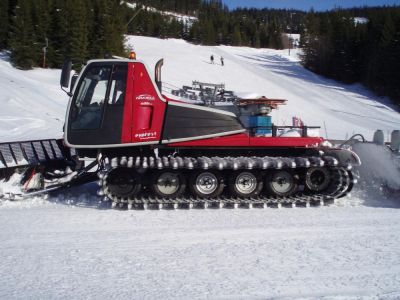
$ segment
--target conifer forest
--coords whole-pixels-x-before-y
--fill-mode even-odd
[[[88,59],[99,58],[112,55],[125,56],[127,51],[124,45],[125,34],[149,36],[161,38],[180,38],[195,44],[208,45],[223,45],[284,49],[282,34],[296,33],[301,35],[300,47],[303,48],[302,63],[306,68],[318,74],[346,83],[362,83],[379,95],[387,96],[400,105],[400,6],[382,7],[366,7],[350,9],[337,9],[324,12],[290,10],[284,9],[260,9],[238,8],[231,10],[220,0],[143,0],[131,1],[101,0],[1,0],[0,5],[0,50],[9,50],[11,62],[20,69],[30,69],[36,67],[59,68],[67,57],[78,63],[84,62]],[[192,17],[190,23],[175,16],[183,15]]]

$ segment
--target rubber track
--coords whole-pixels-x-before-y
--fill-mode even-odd
[[[351,189],[355,181],[351,172],[351,165],[341,166],[336,158],[328,156],[323,157],[297,157],[293,158],[285,157],[203,157],[196,158],[190,157],[162,157],[158,158],[150,157],[123,157],[105,158],[103,162],[103,169],[98,173],[100,189],[97,194],[103,197],[103,201],[108,202],[111,200],[112,207],[127,207],[128,209],[142,206],[145,208],[156,205],[178,207],[183,205],[190,207],[202,205],[206,207],[209,206],[218,207],[246,205],[248,207],[259,206],[263,207],[288,205],[293,207],[297,205],[308,206],[318,203],[323,206],[326,203],[332,203],[334,199],[344,197]],[[248,170],[268,170],[289,168],[294,169],[299,167],[308,168],[315,166],[329,166],[333,174],[331,187],[322,193],[311,194],[309,193],[298,193],[289,197],[260,196],[253,198],[236,198],[221,196],[217,198],[207,199],[190,196],[171,199],[165,198],[160,198],[149,195],[145,192],[138,196],[127,198],[120,198],[110,194],[107,187],[107,175],[111,170],[121,167],[141,169],[187,169],[191,170],[196,169],[237,170],[241,169]]]
[[[317,206],[323,206],[334,202],[335,198],[324,194],[314,195],[298,194],[287,198],[269,197],[245,198],[233,198],[221,197],[210,199],[206,199],[190,197],[170,199],[158,198],[147,196],[134,197],[133,199],[116,199],[110,203],[113,208],[120,208],[135,209],[133,208],[145,209],[155,207],[160,209],[165,208],[172,208],[176,209],[181,207],[186,208],[202,207],[203,208],[236,208],[240,207],[253,208],[263,208],[272,207],[281,208],[282,206],[287,207],[296,207],[300,206],[304,207]]]

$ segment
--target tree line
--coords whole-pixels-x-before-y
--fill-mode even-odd
[[[92,58],[102,58],[108,55],[126,55],[124,44],[124,34],[132,34],[166,38],[181,38],[193,43],[207,45],[215,45],[219,44],[281,49],[283,47],[281,35],[285,32],[300,33],[303,50],[302,62],[305,67],[319,74],[348,83],[360,82],[379,94],[389,96],[400,104],[400,7],[338,9],[327,12],[306,12],[291,10],[237,8],[231,11],[219,0],[142,0],[128,1],[136,4],[135,8],[128,7],[124,1],[114,0],[1,0],[0,5],[0,50],[8,49],[12,63],[18,68],[27,69],[40,66],[56,68],[61,66],[65,58],[70,58],[78,64]],[[164,11],[174,12],[196,17],[189,22],[184,22]],[[138,12],[137,17],[131,19]]]
[[[1,0],[0,4],[0,49],[9,49],[12,63],[17,67],[23,69],[28,69],[39,66],[52,67],[60,67],[66,57],[78,63],[82,63],[89,58],[98,58],[108,54],[124,55],[124,34],[126,30],[124,22],[126,7],[120,1],[108,0]]]
[[[282,40],[281,36],[284,31],[290,31],[299,33],[301,30],[301,22],[306,12],[290,10],[262,9],[264,10],[240,8],[230,11],[227,6],[223,4],[221,0],[185,0],[181,1],[175,0],[139,0],[134,2],[144,9],[133,22],[128,26],[128,34],[143,35],[165,38],[181,38],[197,44],[210,45],[224,44],[236,46],[265,47],[279,49],[283,48]],[[189,15],[197,18],[197,21],[188,24],[180,22],[170,16],[161,14],[148,9],[148,7],[153,7],[161,11],[175,11]]]
[[[125,55],[124,42],[124,33],[165,38],[181,38],[194,43],[208,45],[226,44],[240,46],[282,48],[281,33],[288,28],[291,11],[285,10],[272,10],[238,9],[231,11],[219,0],[137,0],[135,8],[128,7],[124,1],[110,0],[1,0],[0,5],[0,49],[10,49],[11,60],[16,67],[26,69],[39,66],[52,67],[60,67],[66,56],[79,63],[90,58],[102,58],[105,54]],[[195,17],[191,22],[184,22],[162,11],[175,12]],[[298,12],[290,24],[295,32],[300,30],[300,19],[306,13]],[[136,18],[130,19],[140,10]]]
[[[197,11],[201,8],[202,4],[202,0],[138,0],[131,0],[127,2],[129,2],[155,8],[160,11],[170,11],[192,16],[196,15]]]
[[[304,31],[301,42],[304,53],[302,59],[303,65],[314,72],[347,83],[360,82],[380,95],[390,96],[396,103],[400,104],[400,7],[385,7],[383,8],[367,8],[361,9],[339,10],[321,13],[309,12],[305,18]]]

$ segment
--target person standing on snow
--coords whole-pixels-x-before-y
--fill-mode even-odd
[[[224,66],[224,59],[221,55],[220,62],[221,60],[221,66]]]
[[[214,64],[214,57],[212,54],[210,58],[211,64]]]

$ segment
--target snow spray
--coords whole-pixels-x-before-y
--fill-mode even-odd
[[[353,150],[358,154],[361,160],[362,164],[358,169],[360,176],[360,187],[367,190],[367,192],[373,192],[376,196],[376,191],[391,197],[398,193],[400,194],[400,156],[394,154],[387,146],[370,143],[358,143],[352,146]]]

